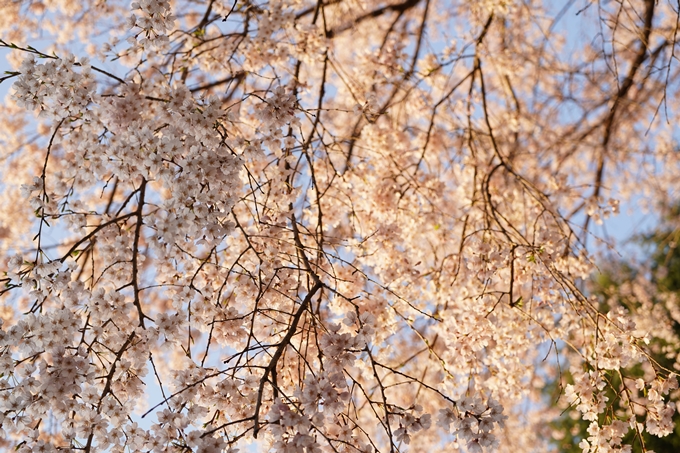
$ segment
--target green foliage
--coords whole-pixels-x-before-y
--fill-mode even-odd
[[[639,302],[629,296],[622,296],[622,286],[641,277],[648,278],[656,289],[658,296],[668,293],[675,293],[680,297],[680,251],[677,246],[680,235],[680,230],[659,230],[636,239],[639,244],[649,247],[649,263],[646,269],[634,267],[630,263],[621,261],[612,263],[601,273],[591,279],[590,293],[598,296],[601,312],[606,313],[610,308],[607,303],[608,298],[617,295],[619,300],[632,312],[641,308]],[[590,422],[582,420],[578,411],[572,406],[564,411],[556,422],[552,424],[554,436],[553,443],[559,453],[581,453],[579,443],[589,436],[587,429]],[[650,435],[645,431],[642,435],[645,450],[657,453],[680,453],[680,416],[677,412],[674,418],[675,429],[672,434],[662,438]],[[672,369],[676,359],[672,353],[670,357],[666,353],[652,352],[652,356],[663,368]],[[632,429],[624,440],[623,444],[633,443],[632,453],[640,453],[644,451],[639,439],[633,440],[637,435]],[[658,338],[652,338],[649,347],[649,351],[667,351],[668,343]],[[553,402],[560,396],[559,382],[555,381],[546,390]],[[643,372],[640,365],[622,370],[627,377],[643,376]],[[573,383],[572,377],[567,370],[563,372],[563,383]],[[620,377],[617,374],[610,376],[614,389],[620,384]],[[610,388],[607,394],[610,404],[618,398]],[[680,336],[680,325],[676,322],[672,325],[676,333]],[[676,218],[680,218],[680,210],[674,214]],[[680,351],[671,351],[676,354]]]

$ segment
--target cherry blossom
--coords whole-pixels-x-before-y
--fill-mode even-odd
[[[548,451],[549,423],[570,407],[589,425],[580,447],[586,452],[626,452],[643,443],[643,433],[664,437],[672,432],[677,403],[677,299],[657,293],[645,275],[623,287],[624,296],[606,297],[590,292],[585,281],[599,269],[603,250],[617,250],[599,226],[638,199],[663,216],[677,203],[678,160],[673,138],[679,75],[674,59],[678,5],[649,0],[555,7],[550,2],[421,0],[109,1],[50,0],[42,2],[17,1],[0,6],[0,47],[7,52],[7,71],[0,80],[9,90],[1,115],[0,267],[3,272],[0,311],[0,446],[21,451],[149,451],[398,452],[437,450],[469,452]],[[546,402],[546,381],[556,382],[560,395]],[[664,351],[674,364],[665,368],[652,357]]]

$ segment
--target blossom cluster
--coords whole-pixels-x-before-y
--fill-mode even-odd
[[[18,71],[22,74],[14,84],[15,91],[12,96],[18,104],[30,110],[39,109],[41,114],[51,119],[60,120],[67,117],[80,115],[86,110],[86,106],[93,100],[93,95],[96,87],[87,58],[77,61],[75,56],[71,55],[67,57],[51,59],[39,65],[33,57],[25,59]]]
[[[131,44],[136,44],[144,48],[150,47],[156,49],[162,48],[169,43],[168,32],[172,30],[176,19],[172,12],[169,0],[141,0],[132,2],[131,9],[138,12],[139,16],[133,14],[129,16],[126,23],[127,27],[133,29],[138,28],[142,30],[136,32],[137,39],[132,39]]]
[[[453,433],[459,441],[466,443],[468,451],[478,453],[483,451],[483,447],[496,448],[499,442],[492,432],[495,426],[504,427],[504,422],[508,417],[503,414],[503,408],[498,401],[490,398],[485,405],[481,398],[468,396],[457,401],[453,408],[441,409],[438,425]]]

